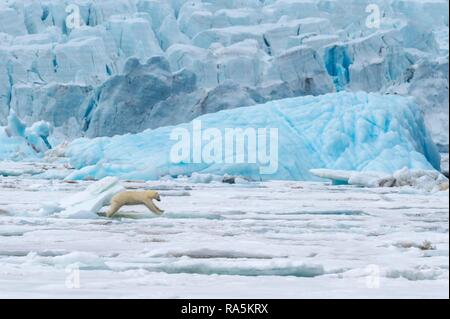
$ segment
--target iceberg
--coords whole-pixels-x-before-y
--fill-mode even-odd
[[[53,128],[48,122],[42,121],[36,122],[28,128],[16,114],[13,110],[8,117],[8,124],[5,128],[0,126],[0,160],[11,160],[34,159],[41,157],[52,147],[49,141],[49,136],[51,135]]]
[[[37,155],[29,145],[26,140],[22,137],[14,136],[16,137],[11,137],[6,133],[5,128],[0,126],[0,161],[7,160],[12,160],[17,161],[25,159],[36,159]]]
[[[318,180],[309,170],[318,169],[346,170],[365,172],[379,172],[391,174],[405,167],[409,169],[440,170],[440,155],[427,129],[419,106],[409,98],[391,95],[340,92],[316,97],[311,96],[274,101],[259,105],[228,110],[202,116],[190,123],[144,131],[140,133],[90,139],[84,138],[78,139],[69,144],[65,153],[75,170],[67,179],[99,179],[109,176],[138,180],[157,180],[164,176],[189,176],[193,173],[240,176],[256,180],[284,179],[289,180]],[[231,129],[249,129],[258,130],[257,137],[262,139],[259,129],[277,130],[276,140],[264,140],[265,156],[270,146],[270,155],[275,155],[276,169],[270,172],[264,172],[263,162],[251,161],[250,135],[236,139],[244,147],[231,146],[232,154],[226,144],[224,153],[221,145],[215,150],[219,137],[213,138],[204,136],[206,131],[213,135]],[[189,132],[193,142],[189,146],[190,155],[174,161],[174,150],[178,142],[173,137],[182,131]],[[200,133],[204,147],[200,152],[213,149],[215,154],[227,153],[230,158],[195,161],[195,138]],[[272,142],[276,142],[276,155],[272,148]],[[232,160],[244,157],[247,161]]]

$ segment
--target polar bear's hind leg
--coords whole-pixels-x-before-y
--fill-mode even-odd
[[[110,218],[114,216],[120,209],[123,205],[119,204],[115,202],[112,202],[110,208],[106,214],[107,217]]]

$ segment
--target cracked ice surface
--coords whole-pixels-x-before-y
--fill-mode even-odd
[[[162,217],[153,216],[142,207],[127,207],[113,220],[100,217],[96,219],[66,219],[39,211],[43,203],[51,203],[85,189],[91,182],[71,183],[38,179],[35,174],[44,170],[63,170],[58,167],[47,167],[43,164],[2,164],[3,171],[16,173],[0,179],[0,297],[59,297],[218,298],[222,297],[283,298],[331,297],[346,298],[392,297],[407,298],[449,298],[449,281],[448,192],[430,194],[407,188],[384,188],[370,189],[314,183],[280,181],[234,185],[218,183],[194,184],[185,181],[123,182],[129,189],[149,187],[161,191],[163,201],[160,205],[167,213]],[[73,264],[80,267],[80,289],[69,289],[66,285]],[[20,171],[25,171],[26,175],[16,176]]]

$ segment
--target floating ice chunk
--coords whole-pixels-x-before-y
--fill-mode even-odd
[[[67,266],[76,265],[81,269],[89,270],[98,269],[108,269],[107,265],[104,262],[101,257],[100,257],[95,254],[87,252],[71,252],[71,253],[64,255],[59,256],[51,257],[51,264],[55,265],[55,267],[60,268],[67,268]]]
[[[48,140],[49,137],[53,129],[50,123],[44,121],[40,121],[35,123],[30,127],[25,130],[25,136],[27,140],[33,148],[35,150],[39,153],[44,153],[48,150],[52,148]]]
[[[396,182],[395,178],[386,174],[374,172],[362,172],[360,173],[356,173],[351,176],[348,182],[350,185],[354,185],[370,187],[394,187]]]
[[[323,265],[305,263],[298,260],[292,260],[284,258],[261,259],[221,258],[213,259],[207,258],[203,259],[185,258],[179,258],[174,261],[170,261],[163,263],[154,263],[146,265],[146,269],[150,271],[161,271],[169,273],[182,273],[212,275],[251,276],[290,276],[310,278],[325,275],[327,272]]]
[[[40,174],[44,172],[43,171],[42,169],[33,165],[29,165],[28,163],[24,163],[8,161],[2,161],[0,167],[0,176],[15,176],[13,177],[22,176],[27,176],[25,175],[35,176]]]
[[[311,169],[311,173],[319,177],[332,180],[334,185],[344,184],[360,186],[373,188],[378,187],[403,187],[407,186],[430,192],[436,192],[448,190],[449,184],[448,178],[436,171],[430,170],[412,170],[405,168],[397,171],[393,174],[388,174],[381,172],[367,172],[345,171],[322,169]]]
[[[73,252],[66,254],[54,256],[45,256],[39,255],[33,252],[26,256],[27,262],[29,265],[34,264],[49,265],[53,266],[58,269],[63,269],[71,266],[76,267],[80,269],[90,270],[97,269],[108,269],[107,265],[104,262],[100,257],[95,254],[87,252]]]
[[[335,185],[344,184],[348,184],[350,179],[352,175],[351,171],[340,170],[322,169],[311,169],[310,172],[314,175],[324,179],[330,179]]]
[[[125,190],[125,188],[119,184],[119,179],[112,177],[107,177],[91,185],[84,191],[76,194],[71,197],[61,200],[59,204],[61,212],[57,215],[68,218],[98,218],[97,214],[102,207],[109,204],[114,195]]]
[[[25,135],[26,126],[18,117],[15,112],[16,111],[11,111],[8,117],[8,124],[6,128],[5,129],[7,134],[12,137],[15,136],[20,137],[24,137]]]
[[[403,186],[409,186],[417,188],[423,190],[431,192],[445,191],[449,189],[449,180],[443,175],[436,171],[420,170],[410,170],[405,168],[394,173],[394,177],[396,182],[395,185],[400,187]]]
[[[0,160],[17,160],[15,161],[26,159],[35,159],[38,155],[29,145],[26,140],[22,137],[12,136],[12,137],[7,134],[5,128],[0,126]]]
[[[309,171],[316,176],[326,179],[330,179],[334,185],[353,185],[369,187],[392,187],[395,183],[395,179],[390,175],[385,173],[377,172],[360,172],[340,170],[318,169],[313,169]]]
[[[14,111],[11,111],[8,117],[8,125],[5,127],[0,127],[0,159],[14,159],[33,158],[41,156],[48,150],[51,148],[48,138],[52,132],[52,128],[49,123],[42,121],[35,123],[29,128],[21,121]]]
[[[210,174],[202,174],[196,173],[194,172],[187,180],[191,183],[210,183],[214,181],[220,181],[221,179],[221,177],[216,175]]]
[[[38,211],[34,214],[33,215],[41,217],[50,216],[54,214],[62,211],[62,209],[59,205],[58,203],[44,203]]]

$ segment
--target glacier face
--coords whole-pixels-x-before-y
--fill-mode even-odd
[[[66,155],[70,160],[71,165],[77,169],[67,179],[98,179],[108,176],[117,176],[123,179],[146,180],[158,179],[164,176],[190,175],[195,172],[222,175],[238,175],[258,180],[283,179],[316,180],[309,170],[319,168],[342,170],[369,171],[392,173],[403,168],[432,170],[440,168],[440,156],[428,133],[419,107],[409,98],[374,94],[341,92],[317,97],[301,97],[270,102],[266,104],[227,110],[202,116],[191,123],[145,131],[141,133],[91,139],[84,138],[73,141],[66,150]],[[245,129],[249,127],[277,130],[276,147],[272,148],[272,141],[258,131],[258,141],[264,137],[264,155],[269,155],[276,163],[272,172],[262,172],[261,168],[270,162],[236,160],[250,155],[251,135],[235,135],[234,145],[226,144],[226,132],[230,129]],[[186,155],[179,159],[172,154],[178,154],[178,147],[180,130],[189,133]],[[203,154],[203,161],[196,162],[195,157],[198,150]],[[205,154],[215,154],[212,161],[205,160]]]
[[[371,1],[303,0],[189,0],[63,0],[7,0],[0,3],[0,124],[5,125],[11,108],[29,125],[40,120],[50,121],[61,138],[108,136],[187,122],[199,115],[220,110],[261,103],[282,98],[329,93],[344,90],[400,94],[414,97],[423,110],[434,140],[443,150],[448,149],[448,6],[447,0],[376,0]],[[371,12],[366,12],[368,3],[378,5],[381,17],[379,28],[372,28],[367,22]],[[73,28],[66,22],[74,13],[67,8],[80,10],[80,25]],[[157,61],[157,70],[154,75],[147,64]],[[149,92],[154,84],[161,92]],[[130,93],[129,99],[120,95],[124,93]],[[134,84],[127,88],[128,80]]]

